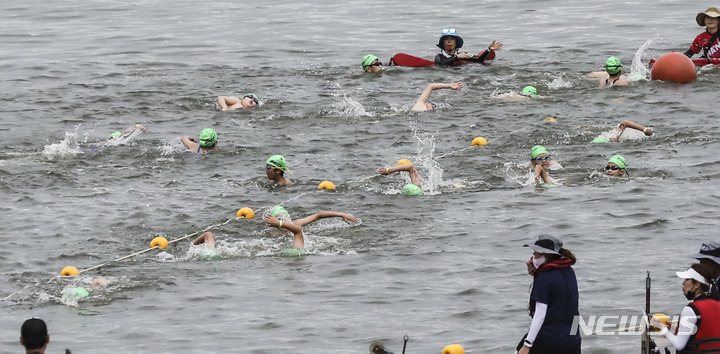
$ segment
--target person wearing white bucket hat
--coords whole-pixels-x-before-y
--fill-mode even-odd
[[[696,17],[696,21],[699,26],[706,27],[706,31],[698,35],[693,42],[688,50],[684,54],[690,58],[695,54],[699,54],[702,49],[703,53],[701,58],[708,59],[720,58],[720,31],[718,31],[720,22],[720,11],[715,7],[710,7],[704,12],[698,13]]]
[[[659,329],[671,345],[680,353],[688,353],[692,352],[703,353],[720,353],[720,302],[708,295],[710,272],[708,268],[696,262],[684,272],[676,272],[677,276],[683,279],[682,290],[685,297],[692,302],[682,309],[676,333],[672,333],[666,325],[653,316],[650,321],[650,325]]]

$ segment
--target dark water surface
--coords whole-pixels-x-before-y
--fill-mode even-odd
[[[0,156],[0,189],[4,195],[0,288],[2,354],[19,352],[19,324],[35,315],[48,321],[52,339],[49,352],[99,353],[111,350],[121,353],[365,353],[370,342],[380,340],[399,354],[403,335],[410,335],[407,353],[438,353],[446,344],[461,343],[469,353],[510,353],[530,325],[526,310],[530,280],[523,263],[531,255],[523,245],[542,232],[560,236],[578,258],[581,315],[639,315],[644,305],[644,272],[653,274],[653,311],[675,314],[685,304],[674,271],[686,269],[702,241],[717,239],[720,124],[713,113],[719,69],[703,68],[695,82],[683,85],[646,80],[648,60],[673,50],[684,51],[700,30],[694,16],[709,6],[672,1],[508,1],[401,2],[373,1],[232,3],[215,1],[45,2],[31,1],[0,4],[0,70],[0,133],[5,143]],[[456,27],[469,51],[481,51],[494,38],[506,43],[492,64],[444,68],[390,68],[380,75],[361,75],[361,56],[373,52],[384,62],[400,51],[432,59],[441,28]],[[323,209],[349,212],[363,221],[355,227],[330,218],[306,227],[308,256],[293,259],[279,256],[292,240],[265,228],[261,213],[280,202],[297,218]],[[153,237],[179,238],[228,221],[214,230],[222,259],[205,261],[187,240],[67,280],[56,277],[65,265],[85,269],[147,248]],[[562,168],[550,173],[564,185],[543,190],[528,182],[527,164],[530,147],[543,143]],[[398,195],[406,176],[364,178],[404,157],[418,166],[426,196],[411,198]],[[631,87],[601,88],[585,74],[600,70],[607,56],[619,56],[634,81]],[[639,350],[638,336],[589,336],[583,339],[584,353],[625,353]],[[278,153],[287,157],[295,187],[268,188],[263,168],[265,158]],[[631,131],[619,144],[590,144],[595,136],[609,132],[624,118],[655,128],[653,138]],[[431,96],[441,109],[417,114],[408,111],[427,83],[463,81],[464,91],[438,90]],[[219,132],[219,147],[211,154],[201,156],[185,152],[179,137],[194,136],[208,126]],[[217,112],[214,101],[216,95],[239,95],[255,91],[265,105],[248,110]],[[632,178],[610,179],[601,174],[608,159],[617,152],[625,156]],[[107,135],[137,123],[147,126],[147,132],[117,146],[103,144]],[[528,102],[509,102],[501,96],[534,84],[542,97]],[[80,285],[90,290],[90,297],[76,303],[66,294]],[[239,207],[252,207],[258,215],[252,220],[233,220]],[[339,187],[332,192],[316,189],[321,180],[331,180]],[[478,135],[490,141],[486,146],[467,149]],[[107,287],[91,287],[97,277],[111,281]]]

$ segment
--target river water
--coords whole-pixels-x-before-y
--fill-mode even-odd
[[[653,277],[652,312],[678,313],[685,303],[674,271],[686,269],[702,241],[717,239],[720,124],[712,112],[719,69],[702,68],[696,81],[684,85],[647,80],[647,61],[673,50],[684,51],[701,30],[693,19],[708,6],[667,0],[586,2],[577,0],[413,2],[368,1],[243,3],[146,0],[127,2],[69,0],[49,3],[32,0],[0,4],[0,69],[0,133],[5,144],[0,156],[0,188],[3,194],[0,294],[2,354],[19,352],[19,326],[29,316],[46,319],[51,335],[50,351],[141,353],[366,353],[371,342],[379,341],[398,354],[408,334],[407,353],[439,353],[446,344],[459,343],[470,353],[510,353],[530,325],[526,310],[530,280],[523,263],[531,253],[521,246],[543,232],[559,236],[576,255],[581,315],[638,316],[643,308],[646,271]],[[360,58],[374,52],[385,64],[393,54],[401,52],[432,59],[441,28],[456,27],[469,51],[480,51],[495,39],[505,43],[491,65],[431,68],[390,67],[380,75],[361,74]],[[295,219],[324,209],[351,213],[362,220],[353,227],[337,219],[324,219],[305,228],[308,255],[294,259],[280,256],[292,238],[267,229],[262,213],[281,202]],[[159,235],[174,240],[208,228],[215,234],[221,259],[206,260],[186,240],[69,278],[57,277],[65,266],[84,269],[143,250]],[[534,144],[544,144],[561,168],[550,171],[561,187],[540,189],[528,182],[528,155]],[[405,157],[418,166],[426,196],[410,198],[398,194],[407,176],[365,178]],[[584,335],[584,353],[625,353],[639,350],[639,336]],[[634,85],[601,89],[586,73],[600,70],[609,55],[620,57]],[[270,188],[264,174],[264,160],[275,153],[286,156],[295,186]],[[186,152],[179,142],[183,135],[195,136],[206,126],[219,132],[218,149],[207,156]],[[440,109],[416,114],[409,110],[427,83],[463,81],[463,91],[439,90],[431,96]],[[590,144],[595,136],[609,132],[625,118],[655,128],[654,137],[629,130],[618,144]],[[248,110],[217,112],[214,101],[217,95],[241,95],[256,92],[264,105]],[[617,152],[626,158],[631,178],[604,177],[605,162]],[[107,135],[138,123],[148,131],[120,144],[106,144]],[[537,86],[541,98],[514,103],[501,98],[527,85]],[[240,207],[254,208],[257,218],[234,220]],[[90,296],[79,301],[67,295],[79,286],[89,290]],[[316,189],[324,179],[336,183],[336,191]],[[490,144],[470,149],[470,142],[482,135]],[[110,282],[107,286],[91,286],[98,278]]]

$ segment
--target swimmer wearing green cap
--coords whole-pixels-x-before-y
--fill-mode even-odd
[[[216,100],[219,106],[219,109],[223,111],[230,110],[251,108],[260,105],[259,99],[257,95],[253,93],[248,93],[241,98],[234,96],[218,96]]]
[[[463,85],[460,81],[455,83],[434,83],[428,84],[421,94],[417,101],[414,105],[411,110],[414,111],[423,111],[432,110],[436,108],[436,104],[429,100],[431,93],[435,90],[440,89],[444,89],[449,88],[458,91],[463,89]]]
[[[132,133],[137,130],[141,130],[142,132],[146,132],[146,128],[142,125],[138,124],[135,125],[130,127],[123,131],[124,132],[117,131],[111,134],[108,140],[113,141],[120,140],[126,137]]]
[[[406,184],[402,189],[401,194],[410,196],[419,195],[424,195],[421,185],[421,179],[417,170],[411,162],[407,164],[399,164],[393,167],[382,167],[378,168],[377,173],[383,175],[387,175],[398,172],[403,171],[407,171],[411,180],[411,184]]]
[[[347,223],[352,225],[358,223],[358,219],[350,214],[340,212],[328,211],[321,211],[300,219],[293,221],[286,209],[281,206],[277,205],[267,212],[263,219],[267,224],[268,226],[287,230],[294,234],[293,244],[293,248],[298,249],[304,248],[304,236],[302,228],[311,223],[320,219],[335,217],[340,217]]]
[[[549,168],[551,162],[549,153],[544,146],[540,145],[535,145],[531,150],[531,162],[534,175],[534,179],[536,184],[543,184],[553,185],[555,184],[548,174],[546,169]]]
[[[284,176],[284,172],[289,171],[292,175],[292,171],[288,167],[285,158],[281,155],[273,155],[267,159],[265,169],[266,174],[268,178],[272,183],[284,186],[292,186],[293,182],[288,179]]]
[[[620,155],[613,155],[609,160],[605,167],[606,175],[620,177],[624,175],[630,175],[626,173],[626,163],[624,158]]]
[[[188,149],[197,153],[203,153],[213,150],[217,145],[218,135],[212,128],[207,128],[202,130],[200,135],[199,140],[193,137],[187,136],[182,137],[181,141]]]
[[[605,65],[605,72],[593,72],[588,75],[594,77],[600,78],[600,86],[626,86],[631,84],[628,80],[621,78],[622,72],[622,65],[620,61],[617,57],[611,56],[606,60]]]
[[[534,86],[525,86],[522,90],[520,94],[522,96],[530,98],[536,98],[538,97],[537,90]]]
[[[192,242],[192,245],[197,245],[204,244],[206,248],[200,253],[200,257],[207,260],[220,258],[220,256],[216,249],[215,245],[215,241],[212,233],[208,231],[201,235]]]
[[[620,138],[623,134],[626,128],[631,128],[643,132],[647,136],[652,136],[654,132],[652,127],[644,126],[629,120],[625,120],[618,124],[620,125],[608,134],[611,134],[609,138],[607,136],[608,133],[604,133],[604,134],[597,137],[593,140],[593,143],[610,143],[619,142]]]
[[[372,54],[366,54],[362,59],[361,64],[364,72],[374,73],[379,72],[383,70],[383,64],[380,62],[378,57]]]

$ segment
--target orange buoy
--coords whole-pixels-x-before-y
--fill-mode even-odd
[[[324,181],[320,183],[318,187],[320,189],[331,189],[331,190],[336,188],[334,184],[330,181]]]
[[[63,268],[61,272],[61,276],[77,276],[80,274],[79,273],[78,269],[72,266],[68,266],[64,268]]]
[[[158,236],[153,239],[150,244],[150,248],[158,247],[161,248],[165,248],[169,246],[169,243],[167,239],[161,236]]]
[[[247,219],[252,219],[255,217],[255,213],[254,212],[251,208],[246,207],[242,207],[244,208],[239,209],[236,215],[239,218],[243,217]]]
[[[652,80],[673,81],[677,83],[686,83],[691,82],[697,79],[697,70],[691,59],[681,53],[676,52],[672,52],[661,56],[653,65],[651,73]]]

